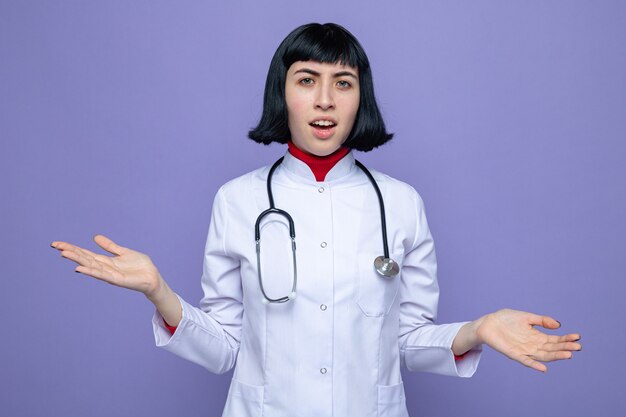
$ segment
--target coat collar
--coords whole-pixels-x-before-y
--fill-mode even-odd
[[[317,183],[316,179],[311,169],[306,163],[295,157],[288,151],[286,151],[283,161],[280,166],[288,172],[288,174],[292,174],[308,182]],[[336,163],[326,175],[324,182],[332,182],[343,178],[354,172],[355,169],[358,169],[355,164],[355,159],[352,151],[351,151]]]

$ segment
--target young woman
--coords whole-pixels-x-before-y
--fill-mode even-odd
[[[545,362],[573,357],[571,351],[580,350],[579,335],[547,336],[533,326],[557,329],[561,324],[549,317],[504,308],[471,322],[435,324],[438,299],[435,252],[421,197],[411,186],[372,169],[371,173],[354,158],[353,150],[369,151],[391,140],[376,104],[368,59],[359,43],[347,30],[335,24],[307,24],[290,33],[275,52],[268,74],[261,121],[248,135],[259,143],[285,142],[289,147],[282,159],[224,184],[215,197],[205,250],[202,284],[204,294],[199,307],[192,306],[171,290],[147,255],[120,246],[101,234],[94,237],[96,243],[114,256],[100,255],[65,242],[51,243],[63,256],[79,264],[75,271],[143,293],[156,307],[153,323],[156,344],[217,374],[235,368],[223,416],[407,416],[400,367],[468,378],[475,372],[483,343],[535,370],[546,371]]]

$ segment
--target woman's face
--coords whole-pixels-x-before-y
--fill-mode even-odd
[[[286,77],[285,96],[288,114],[288,125],[291,135],[292,142],[300,149],[311,154],[319,156],[326,156],[340,148],[350,133],[358,110],[360,99],[360,90],[358,69],[336,63],[332,64],[313,61],[297,61],[288,69]]]

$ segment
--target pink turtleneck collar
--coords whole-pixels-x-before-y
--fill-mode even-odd
[[[350,149],[343,146],[331,154],[324,156],[318,156],[307,153],[300,149],[290,140],[288,142],[288,149],[291,154],[298,159],[306,163],[314,174],[316,181],[320,182],[324,180],[328,172],[333,168],[336,163],[349,153]]]

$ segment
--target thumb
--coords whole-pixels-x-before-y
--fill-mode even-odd
[[[535,321],[534,319],[532,325],[539,325],[545,328],[550,329],[557,329],[561,327],[561,323],[553,318],[548,316],[537,316]]]
[[[100,234],[95,234],[93,239],[98,245],[110,253],[116,255],[120,255],[124,253],[125,249],[124,247],[120,246],[115,243],[110,239],[105,236]]]

